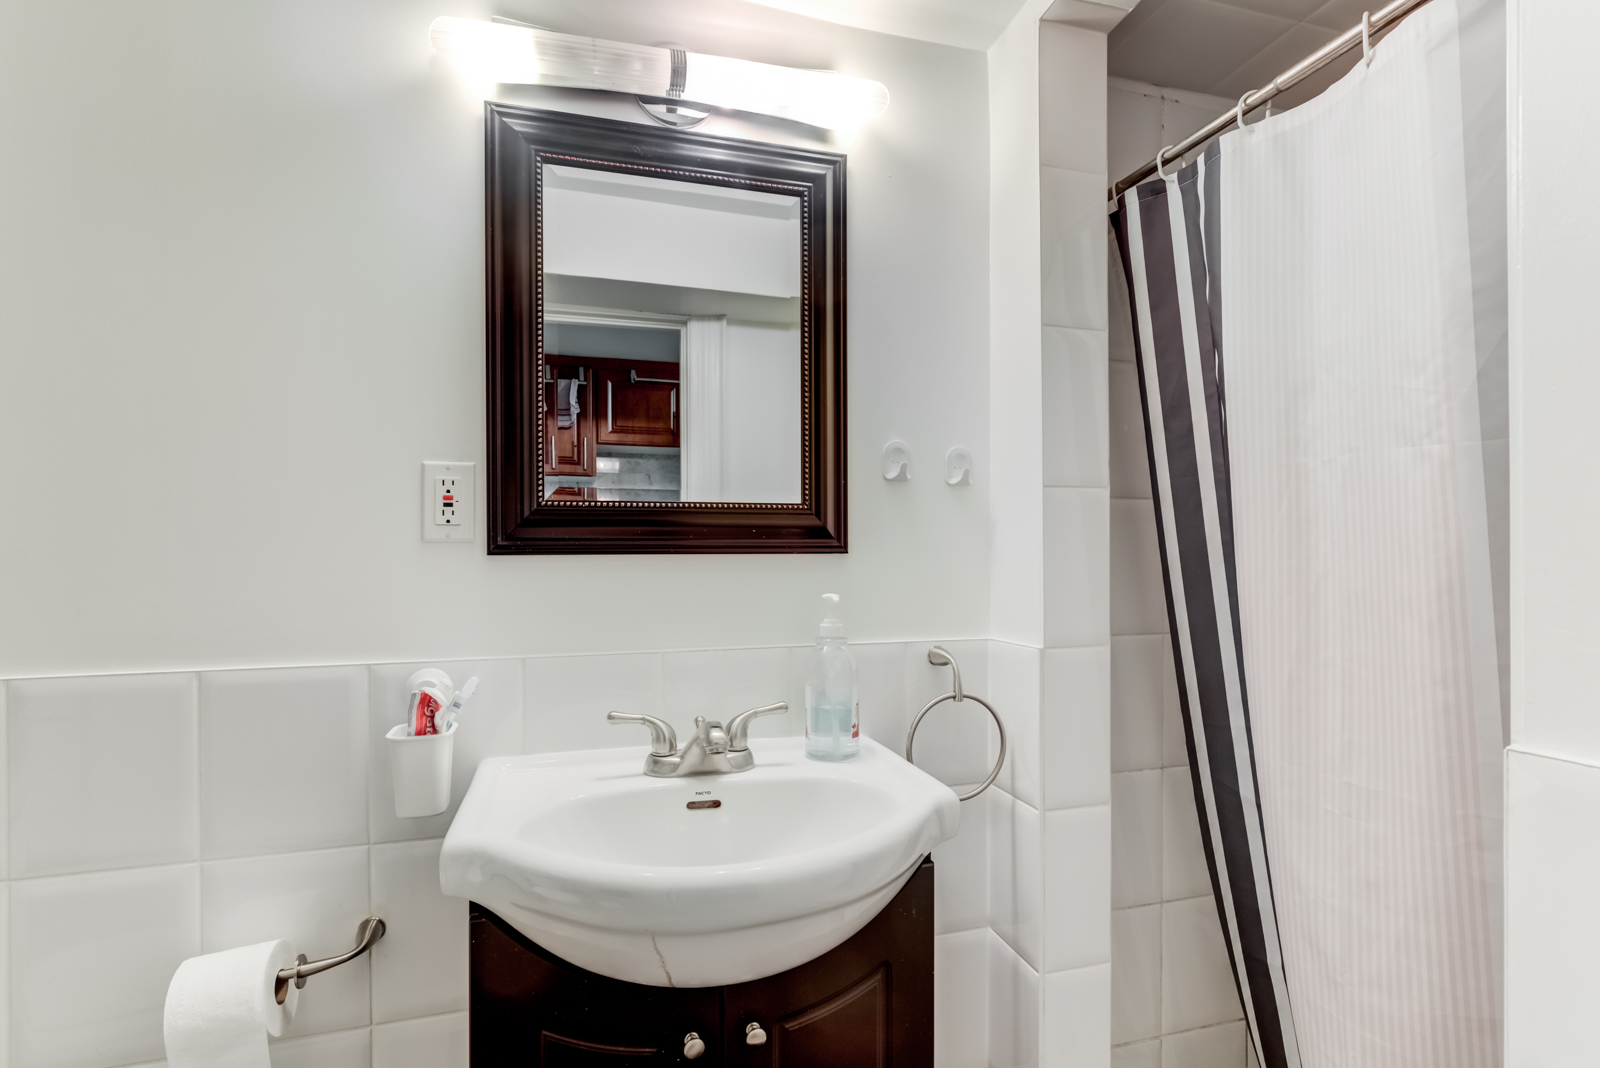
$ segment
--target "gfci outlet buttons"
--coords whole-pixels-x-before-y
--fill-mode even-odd
[[[455,462],[423,462],[423,481],[424,493],[422,523],[422,537],[424,541],[448,541],[471,542],[474,536],[474,464]]]

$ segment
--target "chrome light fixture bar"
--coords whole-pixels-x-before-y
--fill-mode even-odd
[[[645,46],[565,34],[532,27],[440,16],[430,26],[430,37],[435,50],[455,63],[470,77],[501,83],[535,84],[616,92],[651,98],[664,98],[769,115],[831,129],[856,127],[883,113],[890,101],[886,87],[875,81],[826,72],[804,70],[660,47]]]

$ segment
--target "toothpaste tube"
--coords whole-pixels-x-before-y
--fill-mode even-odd
[[[441,704],[433,693],[425,689],[420,689],[412,692],[408,706],[407,722],[410,723],[412,736],[433,735],[439,733],[437,717]]]

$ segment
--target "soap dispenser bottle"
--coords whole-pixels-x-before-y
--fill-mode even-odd
[[[829,593],[822,596],[822,618],[806,687],[806,755],[814,760],[841,761],[853,759],[859,754],[859,714],[854,663],[848,651],[839,609],[840,596]]]

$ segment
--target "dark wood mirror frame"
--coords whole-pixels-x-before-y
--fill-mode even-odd
[[[844,155],[500,104],[486,104],[486,253],[487,257],[488,551],[492,554],[707,553],[846,552],[845,161]],[[542,233],[543,169],[545,163],[717,184],[801,197],[802,501],[797,504],[551,500],[543,497],[544,379]]]

